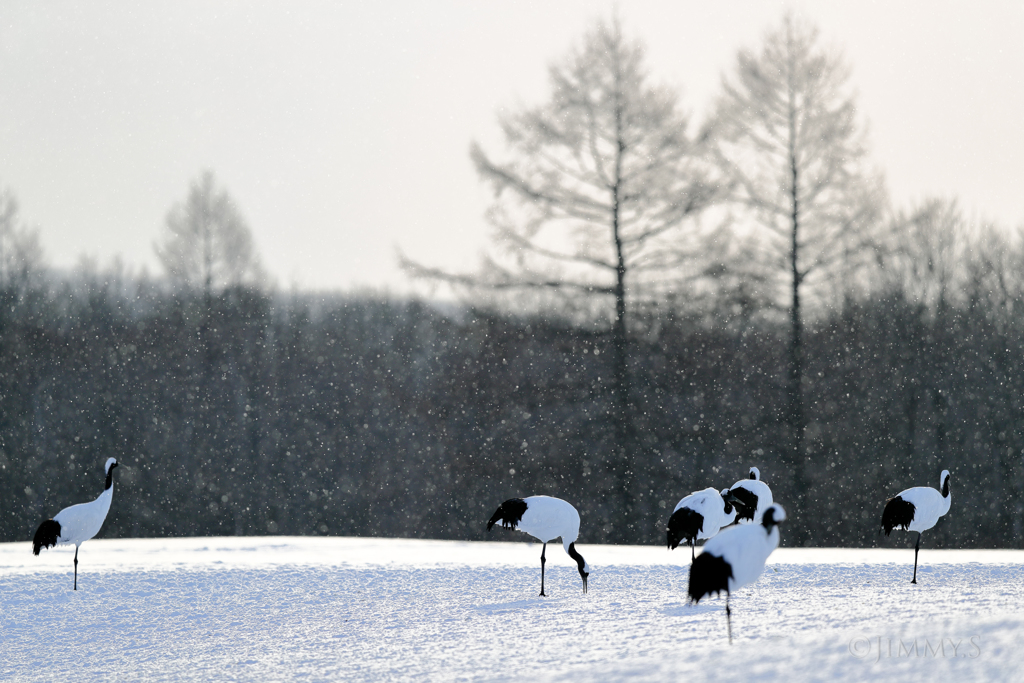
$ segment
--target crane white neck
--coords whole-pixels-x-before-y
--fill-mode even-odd
[[[944,515],[948,513],[951,503],[951,496],[949,482],[949,471],[943,471],[941,478],[941,483],[940,492],[942,496],[940,515]]]
[[[111,457],[106,461],[105,468],[106,475],[104,491],[110,490],[113,484],[112,475],[113,469],[118,466],[117,460]]]

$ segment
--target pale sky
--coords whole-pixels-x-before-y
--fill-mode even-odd
[[[489,239],[483,215],[490,198],[468,159],[470,141],[478,140],[493,157],[503,153],[496,117],[501,108],[540,104],[548,95],[547,65],[565,55],[597,18],[610,16],[614,3],[585,1],[493,2],[451,0],[366,2],[0,2],[0,184],[18,196],[23,220],[39,228],[47,262],[64,268],[86,254],[104,266],[118,254],[130,266],[160,273],[153,249],[168,211],[205,167],[234,198],[251,228],[262,260],[281,286],[314,289],[385,288],[396,294],[410,289],[396,262],[396,248],[428,264],[472,271]],[[617,4],[626,34],[645,41],[654,78],[681,88],[683,105],[699,122],[740,47],[758,48],[762,34],[792,8],[820,26],[824,40],[844,51],[870,132],[872,160],[885,174],[897,209],[930,196],[957,196],[968,213],[1012,226],[1024,225],[1024,3],[1014,0],[975,3],[938,1],[824,2],[620,0]]]

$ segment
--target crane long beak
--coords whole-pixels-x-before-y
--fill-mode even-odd
[[[582,578],[583,586],[583,590],[584,594],[586,594],[588,589],[588,576],[583,574]]]

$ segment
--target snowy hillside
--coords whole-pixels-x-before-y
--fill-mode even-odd
[[[734,646],[727,645],[723,598],[688,606],[684,597],[690,552],[653,547],[579,545],[594,570],[585,596],[574,564],[556,543],[548,549],[548,599],[538,597],[540,545],[342,538],[259,537],[88,541],[80,550],[79,592],[72,592],[73,547],[31,555],[30,543],[0,544],[0,680],[477,680],[632,681],[735,680],[1024,680],[1024,551],[951,551],[922,548],[918,586],[911,585],[913,546],[903,550],[777,550],[759,582],[733,595]]]

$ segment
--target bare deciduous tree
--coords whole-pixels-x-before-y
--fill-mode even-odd
[[[20,221],[18,201],[9,189],[0,189],[0,290],[12,292],[21,292],[32,283],[32,279],[38,272],[42,263],[42,249],[39,242],[38,230],[27,227]]]
[[[250,230],[233,200],[225,190],[216,188],[214,174],[207,170],[191,183],[187,199],[174,205],[167,215],[162,240],[155,248],[157,256],[172,281],[178,285],[202,291],[208,302],[214,290],[234,285],[259,283],[263,275]]]
[[[620,479],[627,476],[632,436],[627,323],[630,303],[641,296],[644,289],[677,270],[686,255],[687,234],[680,227],[712,201],[714,189],[705,182],[697,144],[687,135],[688,117],[679,108],[679,95],[674,89],[651,85],[642,44],[626,39],[618,22],[599,22],[563,60],[550,67],[551,97],[545,104],[503,116],[501,123],[508,150],[505,161],[495,160],[475,143],[470,153],[481,177],[493,187],[496,198],[487,216],[494,229],[495,246],[478,274],[458,275],[404,261],[404,266],[413,274],[491,290],[553,290],[577,298],[598,298],[610,303],[614,407],[617,441],[625,451],[617,469]]]
[[[757,226],[763,255],[760,272],[769,272],[779,284],[779,291],[787,291],[790,328],[786,422],[790,435],[787,458],[791,467],[798,508],[802,510],[809,484],[805,474],[804,437],[806,422],[801,385],[804,365],[802,295],[813,278],[848,277],[871,253],[870,232],[876,224],[885,197],[880,180],[865,168],[865,137],[857,116],[855,98],[848,87],[849,71],[840,56],[821,47],[817,29],[787,14],[780,27],[766,34],[760,53],[741,50],[733,74],[723,80],[723,91],[707,127],[713,158],[731,192],[730,199]]]
[[[970,255],[977,238],[971,234],[971,228],[955,200],[929,199],[908,212],[901,212],[895,217],[887,242],[884,259],[884,274],[892,287],[903,293],[910,302],[921,307],[923,314],[941,323],[952,304],[959,303],[966,288]]]
[[[198,467],[236,452],[225,448],[218,426],[223,416],[216,409],[227,389],[227,369],[235,363],[214,338],[223,325],[216,324],[218,317],[223,321],[224,305],[214,297],[229,288],[257,284],[263,277],[250,231],[235,203],[225,190],[217,188],[212,171],[204,171],[191,185],[184,201],[175,204],[168,213],[162,240],[156,247],[156,252],[170,279],[176,286],[201,295],[201,311],[195,339],[190,346],[198,359],[198,371],[194,379],[195,399],[188,402],[189,440],[187,458]]]

